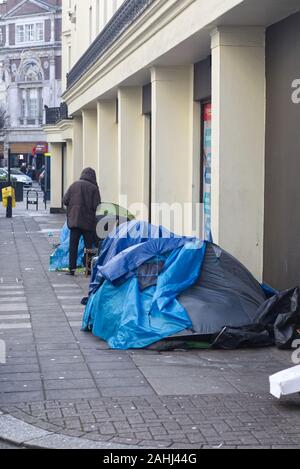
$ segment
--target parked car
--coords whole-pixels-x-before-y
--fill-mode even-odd
[[[0,182],[6,182],[8,179],[8,174],[7,170],[3,169],[5,168],[0,168]],[[17,181],[16,177],[12,175],[11,176],[11,180],[13,181]]]
[[[6,181],[7,177],[7,174],[4,169],[0,168],[0,181]]]
[[[31,178],[23,173],[20,169],[16,168],[11,168],[11,176],[12,180],[17,180],[15,181],[23,183],[25,187],[32,187],[33,182]],[[8,172],[6,168],[5,169],[5,170],[8,175]]]

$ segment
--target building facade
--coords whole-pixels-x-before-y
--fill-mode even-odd
[[[7,150],[10,146],[14,166],[26,161],[32,163],[32,157],[37,158],[37,166],[42,164],[42,155],[46,150],[46,137],[43,131],[44,117],[44,106],[54,107],[59,106],[61,99],[61,0],[1,0],[0,5],[0,106],[7,112],[7,129],[0,153],[3,165],[7,156]]]
[[[246,265],[258,280],[264,280],[279,289],[300,284],[299,262],[300,254],[299,230],[300,215],[293,209],[300,197],[298,178],[299,169],[300,71],[299,55],[300,41],[300,0],[178,0],[72,1],[64,0],[63,5],[63,77],[63,99],[68,106],[70,119],[60,118],[48,122],[46,129],[56,176],[53,180],[52,210],[60,209],[63,192],[72,181],[78,178],[83,167],[92,166],[97,172],[104,200],[125,205],[140,218],[163,224],[181,234],[210,237]],[[162,218],[163,209],[169,210],[169,217]]]

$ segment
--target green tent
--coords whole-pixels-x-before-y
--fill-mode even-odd
[[[129,221],[131,221],[135,219],[134,215],[132,214],[126,209],[117,205],[118,204],[103,202],[98,206],[96,214],[97,218],[108,217],[110,218],[113,217],[119,218],[126,219]]]

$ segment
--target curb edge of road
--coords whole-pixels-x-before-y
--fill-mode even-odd
[[[120,450],[143,449],[142,447],[101,442],[89,440],[85,438],[81,438],[71,437],[41,429],[18,419],[8,414],[4,414],[0,412],[0,441],[11,444],[19,448],[34,449],[49,449],[76,450],[81,449],[104,450]]]

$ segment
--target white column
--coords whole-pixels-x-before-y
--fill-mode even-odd
[[[56,209],[61,209],[62,205],[62,143],[50,143],[51,163],[51,210]]]
[[[6,30],[5,35],[6,33],[5,40],[6,38],[5,43],[5,47],[9,47],[9,24],[6,24]]]
[[[97,115],[97,109],[86,109],[82,111],[82,115],[83,143],[83,168],[89,167],[93,168],[98,175],[98,148]]]
[[[78,116],[74,116],[73,121],[73,143],[72,148],[73,170],[73,181],[79,180],[83,167],[83,127],[82,118]]]
[[[192,216],[191,212],[193,197],[193,118],[194,114],[193,91],[193,66],[184,66],[182,67],[157,67],[152,70],[152,140],[153,202],[160,205],[160,211],[163,216],[159,214],[158,208],[153,211],[153,222],[157,224],[162,223],[168,228],[180,234],[190,235],[192,228]],[[170,211],[171,216],[168,216],[168,206]]]
[[[145,214],[141,206],[139,209],[136,205],[144,203],[144,183],[143,144],[143,126],[142,103],[142,87],[125,87],[118,90],[118,98],[119,108],[118,145],[119,167],[119,200],[121,205],[124,205],[126,200],[127,208],[133,210],[138,218],[144,218]]]
[[[142,155],[143,159],[143,176],[144,180],[143,189],[143,197],[145,208],[143,215],[143,219],[146,221],[152,222],[152,212],[150,204],[152,203],[152,185],[150,182],[152,175],[150,172],[150,163],[151,141],[151,115],[143,115],[143,151]]]
[[[20,91],[20,95],[19,96],[19,91],[16,83],[11,83],[9,87],[8,100],[9,113],[10,121],[10,126],[13,127],[19,127],[20,123],[21,112],[20,101],[20,96],[23,91],[24,90]],[[26,107],[26,117],[27,115],[27,105]]]
[[[265,30],[259,27],[220,27],[213,32],[212,37],[212,159],[212,228],[214,240],[245,264],[258,279],[262,280],[263,255],[264,191],[265,101]]]
[[[102,101],[98,103],[98,144],[99,166],[99,172],[98,177],[101,190],[102,200],[115,203],[118,203],[119,199],[119,188],[118,165],[118,126],[116,120],[117,116],[116,103],[117,105],[116,99],[112,101]]]
[[[67,134],[69,135],[63,134],[62,137],[66,143],[64,156],[64,190],[66,190],[71,184],[79,179],[83,168],[83,149],[82,126],[82,119],[78,116],[74,116],[72,123],[72,130]]]
[[[31,114],[30,105],[30,89],[26,88],[25,90],[26,96],[26,110],[25,114],[26,120],[24,121],[24,125],[27,125],[28,120],[33,116],[29,115]]]
[[[50,67],[49,71],[50,81],[50,107],[55,107],[56,103],[56,89],[55,70],[55,57],[52,57],[51,56],[49,68]]]
[[[66,178],[66,182],[67,188],[71,186],[75,180],[74,169],[75,171],[75,164],[73,148],[73,140],[69,139],[66,142],[65,164]]]
[[[51,43],[54,43],[55,41],[55,17],[53,17],[55,16],[51,17]]]

